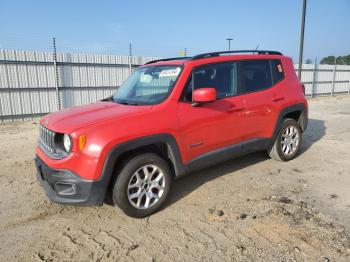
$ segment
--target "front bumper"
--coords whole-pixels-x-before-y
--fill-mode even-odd
[[[37,172],[37,178],[44,189],[49,199],[58,203],[75,205],[90,206],[102,205],[105,198],[109,180],[103,178],[99,180],[86,180],[81,178],[70,171],[64,170],[57,170],[49,167],[36,155],[35,161]]]

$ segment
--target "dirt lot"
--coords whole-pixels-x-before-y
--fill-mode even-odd
[[[310,101],[310,116],[309,127],[303,138],[302,153],[298,158],[287,163],[282,163],[271,160],[263,153],[257,153],[236,159],[184,178],[174,182],[170,200],[162,211],[146,219],[133,219],[126,216],[118,209],[108,205],[90,208],[63,206],[49,202],[36,180],[33,159],[38,127],[35,122],[0,125],[0,261],[114,261],[118,260],[155,261],[200,261],[350,261],[350,139],[350,95],[342,97],[317,99]]]

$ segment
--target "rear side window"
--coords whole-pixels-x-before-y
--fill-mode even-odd
[[[271,60],[271,67],[273,78],[273,84],[275,84],[279,82],[284,79],[284,70],[281,61],[278,59],[273,59],[275,60]]]
[[[255,92],[266,89],[272,86],[272,80],[271,69],[269,60],[246,60],[244,61],[240,61],[240,84],[239,88],[240,93],[246,93]]]

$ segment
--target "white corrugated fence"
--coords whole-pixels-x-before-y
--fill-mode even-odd
[[[34,118],[57,110],[56,86],[55,81],[56,77],[52,53],[48,52],[24,51],[0,50],[0,122],[12,121],[16,119],[21,119]],[[116,56],[108,55],[57,53],[58,83],[63,108],[91,103],[109,96],[121,85],[129,75],[129,56]],[[152,57],[131,56],[131,63],[132,67],[136,67],[156,58]]]
[[[0,50],[0,122],[4,122],[36,118],[44,114],[58,110],[56,91],[56,78],[53,53],[48,52]],[[63,108],[91,103],[109,96],[121,85],[129,75],[129,60],[133,68],[158,58],[153,57],[131,56],[119,56],[92,54],[57,53],[58,86]],[[305,85],[307,95],[312,96],[342,93],[348,93],[350,89],[350,66],[316,65],[304,64],[302,74],[302,81]],[[299,68],[295,64],[295,69]]]

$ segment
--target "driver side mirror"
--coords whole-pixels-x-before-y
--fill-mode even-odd
[[[199,104],[212,102],[216,100],[216,89],[214,88],[200,88],[195,90],[194,90],[192,95],[193,99],[192,99],[194,103]]]

